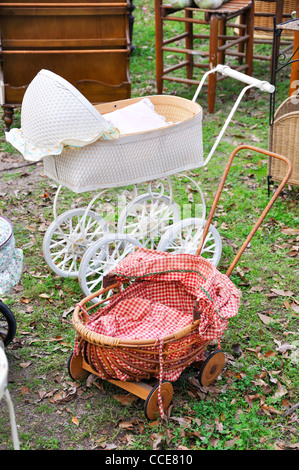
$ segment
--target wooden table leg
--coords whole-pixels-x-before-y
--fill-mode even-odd
[[[9,132],[11,125],[13,121],[13,117],[14,111],[13,107],[6,105],[2,107],[4,111],[3,118],[5,125],[5,132]]]

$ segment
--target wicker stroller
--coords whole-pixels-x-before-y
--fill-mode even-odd
[[[60,276],[79,279],[80,287],[86,296],[98,291],[107,272],[131,251],[141,246],[162,251],[194,254],[205,225],[206,210],[203,192],[189,170],[201,168],[208,164],[246,91],[253,86],[270,93],[275,89],[270,84],[233,70],[229,66],[218,65],[216,69],[211,70],[204,74],[192,101],[176,96],[152,96],[119,101],[94,106],[75,88],[61,77],[47,70],[40,71],[28,87],[23,99],[21,115],[21,129],[12,129],[5,137],[29,160],[42,160],[44,164],[44,173],[59,184],[53,206],[54,219],[45,233],[43,244],[44,257],[50,268]],[[203,111],[196,99],[209,73],[219,73],[245,83],[207,157],[203,155],[202,121]],[[145,98],[154,108],[155,115],[163,118],[163,127],[152,128],[119,135],[118,128],[110,124],[105,116],[127,111],[131,106],[140,106]],[[87,207],[70,209],[58,214],[57,205],[63,186],[77,193],[99,190],[91,200]],[[211,225],[201,253],[216,266],[221,258],[222,245],[218,230]],[[120,188],[126,200],[112,213],[117,213],[113,222],[107,220],[102,208],[110,188]],[[190,184],[194,200],[192,204],[196,214],[185,214],[181,207],[191,208],[188,200],[179,204],[174,194],[181,177]]]
[[[75,347],[69,359],[68,367],[70,375],[74,380],[82,380],[92,373],[128,391],[145,400],[145,416],[153,420],[159,412],[162,418],[172,400],[173,392],[172,382],[176,380],[187,366],[192,365],[199,368],[199,378],[202,386],[209,386],[219,375],[225,363],[225,357],[220,348],[220,337],[227,327],[229,319],[237,314],[240,300],[238,290],[228,278],[248,244],[291,175],[292,168],[289,160],[279,155],[247,145],[243,145],[235,149],[230,157],[218,188],[202,237],[195,255],[185,254],[173,254],[140,248],[119,263],[106,278],[107,287],[102,288],[101,293],[113,292],[108,301],[102,300],[96,305],[92,303],[93,298],[100,296],[97,292],[85,298],[74,308],[73,323],[76,332]],[[220,273],[214,265],[200,256],[201,250],[233,159],[237,153],[244,149],[249,149],[279,160],[287,164],[286,176],[269,202],[240,249],[225,275]],[[219,348],[205,358],[207,348],[213,339],[219,341]]]

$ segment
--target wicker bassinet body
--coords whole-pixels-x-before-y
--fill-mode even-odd
[[[262,27],[269,28],[269,31],[255,31],[254,38],[273,39],[273,17],[275,14],[276,8],[275,1],[271,1],[255,0],[255,14],[254,25],[257,27]],[[291,13],[296,10],[296,0],[284,0],[283,15],[283,22],[291,17]],[[293,31],[283,31],[283,38],[288,39],[293,39]],[[257,15],[257,13],[261,13],[261,16]]]
[[[82,148],[66,147],[59,156],[48,156],[44,158],[44,171],[46,175],[77,193],[95,190],[100,188],[119,187],[161,178],[183,171],[201,167],[203,163],[202,120],[202,108],[198,104],[183,98],[171,96],[158,96],[147,96],[154,105],[156,112],[166,118],[166,122],[174,123],[160,129],[121,136],[115,140],[104,141],[100,140]],[[96,106],[97,110],[103,115],[116,109],[132,104],[144,98],[135,98]]]
[[[299,101],[296,97],[290,96],[278,107],[274,117],[274,121],[269,130],[269,149],[274,152],[286,157],[291,161],[293,169],[292,173],[288,182],[291,185],[299,186]],[[274,181],[282,182],[285,172],[285,165],[283,161],[269,157],[268,164],[268,173]]]
[[[239,303],[239,293],[231,281],[216,270],[214,266],[203,258],[190,255],[174,255],[141,248],[121,262],[113,272],[119,281],[113,287],[120,286],[130,280],[130,285],[111,298],[105,307],[91,306],[87,312],[86,303],[91,297],[83,300],[76,308],[73,317],[73,322],[76,332],[76,339],[74,351],[75,356],[81,354],[94,372],[102,378],[108,380],[114,379],[130,381],[137,381],[153,378],[159,378],[162,369],[164,380],[175,381],[187,366],[202,358],[208,344],[222,335],[227,326],[229,318],[237,314]],[[155,327],[160,322],[160,317],[149,325],[145,316],[133,330],[130,323],[132,316],[123,316],[123,303],[131,300],[132,309],[140,299],[150,301],[151,312],[157,305],[166,311],[165,321],[159,335],[154,333]],[[121,329],[124,333],[113,336],[102,334],[102,322],[110,314],[115,315],[115,324],[121,324]],[[179,312],[179,318],[172,326],[173,317],[167,317],[172,308]],[[193,317],[195,305],[202,312],[197,320]],[[136,310],[136,319],[140,313]],[[178,321],[182,326],[178,329]]]

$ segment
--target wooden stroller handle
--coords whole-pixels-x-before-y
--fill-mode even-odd
[[[229,267],[226,274],[229,277],[244,251],[253,237],[259,227],[267,214],[290,177],[292,172],[292,165],[289,159],[285,157],[275,153],[249,145],[242,145],[235,148],[231,154],[223,174],[217,191],[208,217],[204,229],[196,254],[198,256],[200,255],[202,248],[218,203],[221,194],[234,157],[240,151],[244,149],[250,150],[275,158],[279,159],[285,162],[288,168],[288,170],[277,190],[270,200],[257,221]]]

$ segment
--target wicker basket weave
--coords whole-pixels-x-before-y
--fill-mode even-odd
[[[197,168],[203,166],[202,121],[202,109],[199,104],[183,98],[171,96],[157,96],[148,97],[153,104],[157,113],[165,117],[167,122],[174,123],[163,128],[121,136],[117,139],[112,141],[105,141],[99,140],[83,148],[66,147],[59,156],[48,156],[44,158],[44,168],[45,174],[64,186],[69,188],[78,193],[103,188],[118,187],[160,178],[182,171]],[[135,103],[143,98],[135,98],[96,106],[97,110],[103,115],[114,110]]]
[[[275,11],[276,7],[275,2],[255,0],[255,12],[275,15]],[[254,27],[264,27],[273,28],[273,20],[272,16],[257,16],[256,14],[254,21]],[[296,10],[296,0],[285,0],[284,3],[283,16],[290,17],[291,13]],[[256,38],[273,39],[273,32],[261,31],[255,31],[254,36]],[[293,38],[293,33],[289,31],[283,31],[283,38]],[[285,18],[282,19],[285,21]]]
[[[299,106],[298,104],[292,104],[292,97],[289,97],[277,110],[273,124],[269,130],[269,149],[274,152],[286,156],[292,163],[293,171],[288,183],[291,185],[299,186]],[[284,175],[285,169],[284,163],[277,159],[268,158],[268,173],[274,181],[282,181]],[[289,110],[294,108],[298,109],[291,112]]]
[[[175,381],[184,369],[202,355],[211,340],[220,338],[227,326],[229,318],[237,314],[239,305],[239,292],[232,282],[218,271],[213,265],[203,258],[185,254],[176,255],[140,248],[121,262],[112,272],[118,282],[107,288],[108,290],[130,283],[125,289],[120,289],[119,293],[109,299],[109,304],[99,307],[94,305],[87,310],[87,305],[93,295],[85,299],[76,307],[73,317],[73,322],[76,332],[75,355],[82,354],[97,375],[104,379],[133,380],[141,380],[153,377],[158,378],[163,365],[163,379]],[[194,306],[200,313],[198,318],[194,317]],[[113,332],[113,336],[102,333],[107,330]],[[147,306],[144,310],[144,301]]]

